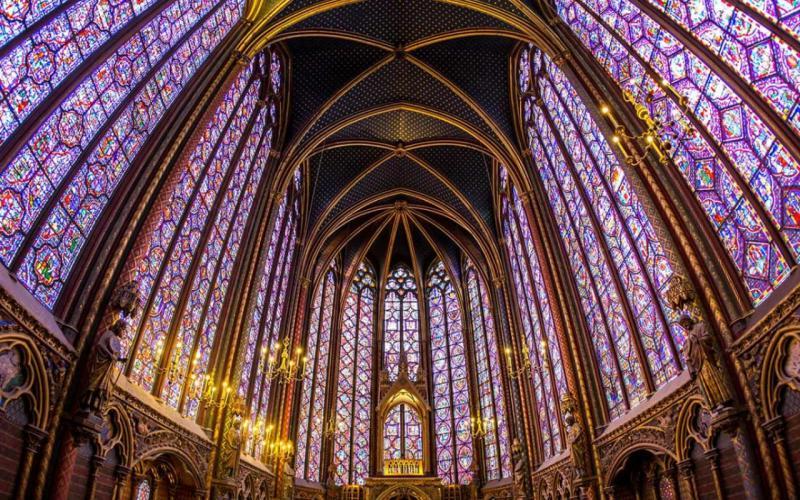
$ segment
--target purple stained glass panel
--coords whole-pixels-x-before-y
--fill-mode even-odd
[[[426,284],[431,344],[434,419],[438,474],[447,484],[467,484],[471,479],[472,450],[471,421],[465,349],[461,307],[457,295],[442,261],[438,261],[429,271]]]
[[[681,327],[677,324],[678,314],[666,305],[666,288],[673,273],[669,262],[642,206],[625,173],[579,97],[564,75],[548,58],[537,51],[535,57],[542,59],[541,67],[543,72],[536,80],[545,104],[542,112],[548,115],[562,144],[569,144],[570,159],[557,170],[562,190],[567,198],[575,202],[584,201],[589,217],[593,214],[605,242],[638,327],[638,333],[655,384],[658,388],[678,374],[681,364],[675,357],[682,342],[676,345],[670,332],[680,333],[679,339],[683,338]],[[576,189],[575,193],[565,193],[569,189]],[[581,121],[580,130],[578,124],[579,116]]]
[[[128,25],[133,18],[154,3],[154,0],[124,0],[116,2],[99,2],[95,0],[83,0],[69,6],[59,14],[50,19],[35,32],[27,34],[16,42],[14,46],[0,58],[0,114],[0,143],[4,142],[30,114],[77,66],[91,58],[97,48]],[[116,54],[112,58],[117,64],[111,65],[123,80],[131,67],[115,58]],[[186,0],[178,0],[166,8],[179,12],[183,9],[192,10],[192,5]],[[141,33],[136,30],[125,48],[141,44]],[[0,46],[10,34],[0,28]],[[116,75],[101,74],[101,78],[113,79]],[[0,12],[0,25],[7,21]],[[109,67],[106,61],[103,65],[106,72]],[[213,5],[207,1],[205,7]]]
[[[336,401],[336,417],[337,433],[335,437],[333,450],[336,483],[340,485],[353,484],[364,484],[368,471],[370,416],[371,412],[372,354],[372,341],[374,325],[374,302],[376,282],[373,271],[362,262],[355,274],[344,304],[340,345],[338,383],[338,393]]]
[[[175,97],[177,89],[181,89],[235,22],[239,7],[235,0],[227,0],[201,25],[156,72],[126,107],[66,185],[55,207],[39,230],[30,250],[25,254],[18,273],[20,279],[48,308],[53,306],[84,244],[115,189],[143,144]],[[77,89],[75,94],[90,100],[74,102],[60,118],[46,122],[42,127],[43,140],[58,137],[60,142],[49,144],[33,139],[0,177],[0,182],[6,187],[0,207],[6,221],[0,239],[0,253],[6,264],[13,257],[48,199],[65,179],[71,165],[106,119],[102,95],[95,92],[93,86],[83,95]],[[81,134],[73,140],[60,135],[57,131],[80,130]],[[68,114],[84,124],[64,122]],[[35,195],[26,193],[29,188],[37,189]],[[15,185],[25,186],[15,191]]]
[[[675,135],[672,159],[707,215],[710,222],[740,273],[754,304],[762,302],[788,274],[789,264],[777,249],[765,226],[773,223],[780,231],[796,258],[798,235],[792,220],[794,205],[790,192],[796,176],[796,162],[759,118],[705,62],[628,2],[624,14],[614,9],[623,6],[570,0],[558,0],[556,6],[559,14],[616,82],[640,102],[650,93],[653,97],[647,105],[651,114],[676,123],[665,130],[665,134]],[[686,97],[690,112],[685,114],[672,97],[657,84],[654,75],[667,81],[681,95]],[[765,208],[770,220],[763,220],[745,196],[743,189],[752,191]],[[775,178],[777,171],[789,174]]]
[[[310,378],[303,383],[297,441],[296,464],[296,476],[309,481],[319,481],[323,426],[325,417],[325,400],[327,389],[327,381],[335,291],[336,287],[334,269],[327,272],[316,291],[313,306],[314,308],[308,333],[307,351],[310,365]]]
[[[384,367],[389,373],[390,379],[394,380],[397,376],[401,353],[405,353],[410,379],[415,379],[420,359],[419,336],[419,311],[416,281],[410,270],[404,266],[398,266],[391,272],[385,288],[386,292],[384,304],[384,338],[383,343]]]
[[[471,262],[467,263],[467,287],[471,322],[475,347],[475,359],[481,417],[489,420],[488,432],[484,437],[484,454],[487,480],[496,480],[510,476],[510,466],[508,424],[505,416],[504,397],[503,379],[500,366],[499,341],[496,336],[490,299],[483,280]]]
[[[177,310],[189,269],[211,212],[213,200],[219,192],[225,177],[231,165],[231,158],[246,123],[254,108],[258,90],[256,85],[250,85],[222,137],[210,162],[188,209],[184,223],[176,234],[171,253],[164,261],[161,280],[154,289],[151,309],[143,314],[139,345],[133,364],[131,374],[132,380],[148,390],[152,390],[156,368],[160,362],[161,352],[156,348],[159,344],[164,345],[166,332],[170,331],[170,325]],[[249,80],[240,77],[236,83],[246,85]],[[201,314],[197,308],[188,313],[195,316]]]

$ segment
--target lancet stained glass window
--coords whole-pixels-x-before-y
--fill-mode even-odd
[[[504,237],[510,262],[512,278],[525,338],[525,351],[532,367],[531,374],[533,385],[537,417],[544,455],[547,459],[563,449],[559,406],[560,396],[566,392],[566,383],[549,300],[529,223],[517,191],[503,171],[501,203]]]
[[[150,500],[151,495],[151,491],[150,480],[146,479],[140,482],[137,487],[136,494],[136,500]]]
[[[336,433],[334,443],[334,464],[336,468],[335,479],[337,484],[363,484],[369,472],[370,419],[372,406],[371,395],[373,372],[372,366],[373,336],[375,316],[375,307],[376,281],[373,271],[364,263],[360,263],[344,302],[339,358],[338,393],[336,404]]]
[[[476,374],[480,407],[480,416],[475,416],[489,422],[487,433],[483,438],[484,452],[484,463],[487,480],[494,480],[510,476],[511,468],[509,449],[508,424],[506,417],[500,360],[500,346],[496,334],[490,298],[482,278],[472,263],[467,262],[467,283],[468,299],[474,344]]]
[[[20,44],[0,58],[3,78],[0,83],[0,142],[17,129],[30,135],[20,150],[11,149],[0,172],[0,258],[41,302],[50,308],[56,303],[65,282],[99,218],[144,143],[183,88],[240,17],[242,4],[237,1],[182,0],[152,7],[159,13],[142,26],[130,20],[150,3],[120,2],[108,10],[94,8],[96,2],[78,2],[49,19],[42,11],[44,25],[35,33],[17,31],[20,25],[0,31],[0,36],[16,36]],[[91,56],[94,51],[125,25],[134,30],[122,37],[125,41],[106,57]],[[75,68],[90,65],[87,76],[67,95],[57,84]],[[42,123],[34,130],[24,120],[52,94],[56,96]]]
[[[248,402],[253,430],[248,436],[249,440],[244,451],[259,459],[263,450],[263,438],[274,431],[274,423],[266,421],[271,383],[266,377],[268,365],[280,356],[278,338],[282,325],[283,313],[286,301],[287,289],[295,252],[295,244],[297,236],[297,220],[299,216],[299,194],[296,183],[292,183],[276,208],[275,219],[265,258],[265,263],[248,332],[248,340],[244,351],[241,371],[242,375],[238,390],[239,395]]]
[[[231,160],[238,140],[242,135],[248,119],[255,107],[258,87],[252,83],[249,71],[245,71],[237,81],[243,88],[233,114],[224,129],[194,195],[190,200],[182,224],[177,229],[175,236],[162,264],[161,279],[155,286],[150,308],[143,310],[140,338],[131,370],[133,380],[148,390],[154,389],[156,371],[163,355],[169,372],[166,378],[171,381],[175,371],[171,368],[181,369],[165,334],[171,331],[171,323],[177,318],[182,318],[181,300],[183,289],[188,278],[187,272],[192,266],[195,256],[203,253],[203,247],[199,253],[198,248],[207,220],[211,216],[215,198],[224,196],[232,164]],[[179,339],[175,346],[180,353],[181,347]],[[141,295],[150,297],[150,289]],[[189,311],[190,314],[199,314],[199,311]]]
[[[535,166],[542,181],[562,235],[578,283],[584,309],[595,347],[610,414],[615,416],[641,401],[648,392],[661,386],[678,374],[682,366],[679,351],[683,341],[683,331],[677,324],[677,314],[666,305],[665,292],[673,271],[659,240],[625,173],[583,102],[561,71],[540,51],[533,49],[523,55],[520,63],[531,66],[520,72],[521,87],[541,97],[540,106],[531,97],[524,102],[527,131]]]
[[[409,379],[415,380],[420,361],[419,332],[419,308],[416,282],[414,276],[408,268],[402,265],[394,268],[390,274],[385,287],[384,320],[384,366],[393,381],[397,378],[401,352],[405,354],[408,365]]]
[[[331,268],[325,275],[316,290],[308,333],[307,350],[311,375],[304,381],[302,389],[298,422],[297,445],[295,467],[297,477],[310,481],[320,481],[320,465],[325,413],[325,407],[333,315],[335,304],[336,281],[334,268]]]
[[[232,76],[228,87],[207,112],[194,134],[194,148],[186,150],[171,172],[151,209],[123,271],[123,279],[137,284],[145,305],[143,310],[123,340],[125,350],[130,352],[129,375],[134,382],[162,397],[165,403],[190,417],[196,416],[201,393],[212,382],[207,372],[238,251],[266,170],[271,147],[272,129],[268,125],[269,106],[257,106],[256,101],[260,91],[257,74],[269,67],[269,54],[260,54],[252,64]]]
[[[422,424],[419,414],[413,407],[405,404],[399,404],[390,409],[384,422],[384,441],[383,445],[384,453],[384,459],[405,459],[422,460],[423,449]]]
[[[733,4],[715,0],[657,3],[645,13],[630,1],[611,3],[599,1],[556,0],[557,12],[620,87],[664,122],[674,121],[676,125],[666,128],[663,135],[676,135],[671,159],[695,196],[739,273],[754,305],[761,303],[787,275],[800,254],[800,165],[789,149],[796,142],[800,116],[797,103],[798,55],[789,44],[778,42],[780,31],[797,40],[796,17],[788,24],[776,24],[751,14],[757,11],[772,13],[772,19],[784,20],[782,11],[771,2]],[[720,65],[731,70],[723,77],[711,69]],[[786,123],[792,130],[777,133]],[[680,104],[680,98],[686,100],[685,110]],[[767,106],[755,106],[759,100]]]
[[[442,261],[438,261],[429,271],[426,283],[426,290],[430,329],[433,389],[433,403],[438,475],[448,484],[466,484],[470,481],[473,450],[471,433],[469,389],[462,312],[456,291]]]

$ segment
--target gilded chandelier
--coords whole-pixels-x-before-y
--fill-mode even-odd
[[[478,417],[471,417],[471,434],[474,439],[480,439],[486,436],[490,432],[494,429],[494,418],[484,418],[479,415]]]
[[[287,337],[283,342],[277,342],[273,347],[267,359],[267,368],[265,373],[265,377],[270,380],[278,378],[287,383],[300,381],[307,378],[307,366],[308,358],[304,354],[303,348],[298,346],[290,355],[291,349],[290,342]]]
[[[515,370],[512,353],[514,352],[511,347],[506,347],[504,351],[506,356],[508,376],[512,379],[516,379],[525,374],[530,372],[532,365],[530,359],[530,351],[527,345],[523,344],[522,348],[521,365]]]
[[[651,90],[646,94],[644,103],[638,102],[630,91],[626,90],[622,92],[624,100],[633,106],[637,116],[644,124],[645,130],[639,134],[631,134],[627,129],[616,117],[612,111],[611,107],[605,104],[600,107],[601,113],[606,117],[613,128],[614,134],[610,140],[618,147],[628,165],[638,166],[645,160],[647,153],[651,151],[656,154],[660,163],[665,164],[670,153],[674,148],[673,141],[678,141],[678,134],[671,129],[677,124],[676,120],[653,115],[647,107],[654,101],[654,94]],[[671,95],[681,109],[686,110],[687,106],[686,98],[680,95],[675,88],[662,78],[660,85],[667,94]],[[623,143],[623,139],[641,144],[642,154],[632,153]],[[683,132],[687,135],[693,134],[693,130],[685,126]]]

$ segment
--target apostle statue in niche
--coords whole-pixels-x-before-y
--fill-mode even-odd
[[[235,477],[238,466],[238,461],[243,440],[242,429],[243,416],[242,411],[244,405],[237,401],[233,405],[227,418],[223,438],[223,442],[220,451],[220,464],[221,478],[231,478]]]
[[[513,481],[514,500],[524,500],[528,498],[527,489],[527,461],[525,453],[519,440],[515,438],[512,444]]]
[[[126,360],[122,352],[122,339],[128,326],[128,320],[134,316],[139,308],[140,302],[136,285],[132,282],[124,285],[115,291],[110,301],[111,325],[99,335],[88,361],[86,386],[80,398],[80,412],[86,415],[100,415],[104,413],[108,402],[111,398],[116,382],[113,377],[115,367],[118,362]]]
[[[687,333],[685,342],[682,350],[692,379],[697,381],[701,394],[708,409],[713,413],[717,413],[721,410],[730,407],[734,400],[734,395],[730,385],[727,380],[721,354],[717,342],[704,321],[696,319],[698,307],[696,303],[694,291],[686,278],[676,275],[672,280],[666,295],[667,301],[671,308],[682,311],[678,322]]]
[[[567,393],[562,397],[561,408],[563,415],[567,440],[577,479],[581,479],[586,477],[589,471],[589,467],[586,459],[588,449],[587,436],[578,411],[579,411],[576,399],[571,394]]]
[[[706,404],[713,414],[725,408],[729,407],[735,398],[728,383],[727,383],[721,357],[714,338],[707,329],[705,322],[695,320],[690,314],[686,313],[679,319],[679,323],[687,332],[686,338],[683,348],[683,352],[692,378],[696,380]]]
[[[81,399],[80,406],[83,412],[99,415],[104,413],[106,406],[112,395],[115,383],[113,378],[114,368],[117,362],[124,361],[125,357],[121,356],[122,349],[121,340],[127,327],[127,322],[125,318],[118,318],[109,328],[102,332],[95,346],[89,361],[88,382]]]

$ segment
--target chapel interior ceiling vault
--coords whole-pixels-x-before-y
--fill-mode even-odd
[[[339,256],[339,263],[344,271],[345,280],[349,282],[361,262],[365,261],[377,264],[376,271],[380,276],[386,276],[390,269],[398,265],[406,265],[419,275],[424,275],[432,264],[441,260],[451,276],[458,279],[461,275],[461,257],[466,256],[492,273],[496,272],[494,263],[490,262],[492,254],[484,255],[481,249],[487,247],[459,225],[453,223],[452,215],[409,193],[404,193],[402,202],[389,193],[382,202],[377,201],[361,209],[355,208],[341,225],[321,235],[319,250],[307,256],[315,261],[313,276],[321,279],[330,262]]]
[[[389,211],[396,200],[418,204],[415,210],[451,231],[465,233],[476,247],[496,244],[491,184],[498,163],[508,166],[511,171],[523,171],[525,143],[518,131],[513,56],[520,41],[532,41],[551,54],[562,53],[561,43],[532,8],[519,1],[426,0],[252,2],[248,9],[252,27],[238,47],[243,53],[252,54],[264,46],[278,43],[288,52],[291,95],[281,155],[281,171],[288,172],[303,164],[308,172],[309,211],[307,241],[336,246],[336,232],[355,225],[340,222],[374,215],[375,205],[385,204]],[[462,235],[447,236],[440,230],[430,229],[441,241],[454,246]],[[432,223],[416,218],[417,223],[432,228]],[[345,247],[367,236],[354,236]],[[481,78],[474,78],[474,68],[481,68]]]

